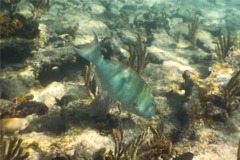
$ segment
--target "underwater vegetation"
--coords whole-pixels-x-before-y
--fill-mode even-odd
[[[98,94],[92,102],[91,102],[89,110],[90,117],[94,117],[97,121],[101,121],[107,118],[107,114],[110,114],[110,110],[111,110],[116,106],[118,106],[116,101],[113,100],[108,94],[108,93],[103,91],[103,92]]]
[[[195,46],[196,44],[196,37],[198,32],[199,26],[199,21],[198,17],[195,17],[194,21],[190,24],[192,25],[188,25],[188,38],[191,43]]]
[[[140,157],[143,160],[148,158],[155,159],[158,157],[160,157],[167,160],[168,159],[173,155],[173,146],[172,141],[169,136],[169,135],[164,134],[164,125],[165,124],[161,123],[156,127],[158,128],[155,129],[151,127],[150,128],[151,132],[153,133],[153,137],[151,138],[149,143],[145,150],[143,150],[143,152]]]
[[[137,154],[140,148],[143,144],[144,143],[148,132],[146,131],[144,131],[144,132],[139,135],[139,136],[135,138],[126,145],[124,151],[124,155],[125,159],[136,160],[137,158]]]
[[[188,152],[181,154],[177,153],[174,149],[174,145],[172,143],[172,139],[170,138],[172,133],[164,133],[164,127],[163,123],[159,124],[156,128],[149,127],[137,136],[131,140],[126,142],[127,137],[124,135],[124,131],[121,123],[117,128],[112,128],[111,133],[112,139],[114,143],[114,148],[110,149],[104,147],[93,153],[89,152],[86,155],[84,149],[80,142],[76,147],[73,155],[69,155],[69,153],[65,152],[64,148],[59,146],[57,150],[48,153],[44,156],[43,160],[80,160],[84,159],[103,160],[144,160],[148,159],[155,160],[161,158],[164,160],[169,160],[172,158],[175,160],[192,160],[194,154]]]
[[[106,154],[105,152],[105,155],[102,155],[102,159],[116,160],[127,159],[132,160],[136,160],[137,158],[137,153],[140,148],[143,144],[147,135],[147,133],[149,132],[145,131],[137,137],[132,140],[127,144],[124,144],[123,141],[123,129],[122,131],[121,127],[119,131],[115,129],[112,130],[112,134],[115,145],[114,151],[110,151]]]
[[[233,43],[230,31],[228,29],[228,32],[226,36],[224,35],[218,37],[218,42],[215,48],[215,51],[222,62],[226,62],[225,58],[226,60],[226,58],[229,54],[230,48],[232,47]]]
[[[194,89],[194,93],[197,90],[200,101],[201,102],[199,102],[202,108],[197,109],[200,115],[197,116],[209,118],[213,120],[218,121],[226,122],[228,119],[228,114],[229,114],[234,110],[238,108],[240,103],[239,100],[240,88],[240,83],[239,79],[240,75],[240,71],[236,71],[231,78],[227,84],[220,89],[219,93],[210,93],[206,92],[206,84],[194,74],[188,71],[183,72],[183,76],[185,80],[185,95],[190,96],[188,95],[192,95]],[[192,102],[190,101],[185,103],[185,109],[188,108],[193,105],[197,105],[196,102]],[[196,109],[198,107],[194,107],[191,109],[195,108]],[[195,89],[193,88],[196,87]]]
[[[142,43],[142,39],[139,33],[137,36],[137,40],[136,44],[132,45],[129,45],[129,49],[128,49],[130,56],[128,62],[128,66],[129,66],[135,70],[138,74],[140,74],[142,70],[146,67],[147,63],[148,55],[147,51],[147,47],[146,45]]]
[[[93,97],[97,96],[99,91],[99,89],[96,83],[96,80],[95,80],[93,71],[94,67],[92,64],[90,64],[86,66],[84,74],[84,83],[87,88],[88,88],[89,92],[89,94]]]
[[[240,104],[239,100],[240,92],[240,71],[236,71],[233,75],[225,87],[224,85],[220,91],[222,93],[219,95],[211,95],[209,98],[211,102],[215,105],[221,108],[226,110],[229,113],[234,110],[238,108]],[[209,99],[208,98],[204,97],[207,99]]]
[[[125,159],[134,160],[136,159],[136,155],[138,150],[141,146],[144,141],[145,136],[146,138],[147,131],[146,131],[138,137],[134,139],[126,145],[123,141],[123,129],[121,125],[119,130],[115,129],[112,129],[112,135],[114,142],[115,146],[113,152],[112,150],[108,151],[104,148],[100,149],[98,153],[95,157],[94,159],[97,160],[99,159],[102,160],[106,159],[111,160],[118,160]],[[133,158],[135,159],[130,159]]]
[[[222,106],[223,104],[223,108],[224,108],[228,111],[230,111],[237,108],[239,105],[240,88],[240,70],[236,72],[235,72],[232,77],[229,81],[226,87],[223,87],[222,91],[222,95],[221,98],[223,101]]]
[[[156,129],[155,129],[151,127],[144,131],[138,136],[134,138],[130,141],[127,143],[124,142],[124,137],[123,130],[121,125],[120,124],[119,129],[112,129],[112,135],[114,142],[115,145],[114,150],[110,150],[108,151],[104,148],[100,149],[98,153],[95,154],[95,156],[94,160],[144,160],[148,159],[155,160],[159,159],[160,157],[164,160],[169,160],[174,154],[173,149],[174,151],[174,147],[171,141],[172,141],[168,134],[164,134],[164,127],[163,123],[162,123],[158,125]],[[192,160],[193,156],[193,154],[189,152],[188,152],[181,155],[175,155],[175,156],[174,160]],[[151,131],[153,136],[148,141],[149,131]]]
[[[5,136],[3,131],[1,131],[0,138],[0,146],[1,150],[0,159],[3,160],[24,160],[28,158],[29,157],[29,153],[24,151],[24,150],[21,145],[23,140],[16,137],[11,136],[9,137]]]
[[[167,66],[174,64],[185,67],[193,72],[197,70],[200,75],[209,66],[198,62],[197,66],[193,63],[188,63],[191,55],[186,55],[193,50],[185,50],[185,46],[197,45],[193,54],[199,55],[203,53],[204,60],[208,58],[205,54],[209,55],[213,48],[212,40],[213,34],[206,29],[211,27],[205,26],[205,9],[192,9],[199,17],[194,19],[195,14],[188,16],[189,11],[183,6],[174,6],[174,4],[147,5],[141,0],[136,2],[124,0],[117,1],[105,0],[101,2],[68,0],[70,1],[28,0],[34,7],[32,12],[34,21],[41,14],[46,11],[49,3],[53,4],[49,9],[48,13],[39,18],[41,34],[36,40],[43,43],[41,48],[35,52],[23,50],[17,54],[11,50],[5,50],[4,63],[12,67],[15,59],[22,64],[22,68],[28,67],[32,70],[26,73],[34,73],[33,79],[40,83],[36,89],[31,86],[25,87],[36,94],[35,98],[45,103],[36,102],[30,97],[24,95],[16,98],[12,107],[1,109],[0,115],[5,119],[10,117],[17,118],[24,117],[31,114],[43,115],[48,113],[48,108],[44,103],[49,104],[49,114],[43,117],[33,116],[28,117],[34,120],[22,137],[34,135],[34,143],[39,144],[39,148],[34,148],[29,154],[47,154],[44,160],[78,160],[83,158],[77,156],[77,150],[82,150],[82,153],[88,154],[84,147],[97,139],[96,144],[88,150],[95,151],[101,147],[107,147],[94,154],[95,159],[134,160],[162,159],[167,160],[192,160],[194,155],[189,152],[181,154],[176,153],[175,146],[177,140],[173,140],[172,133],[163,133],[175,126],[184,129],[175,118],[175,108],[170,108],[166,101],[166,97],[163,90],[167,90],[178,85],[182,81],[179,75],[182,71],[182,67],[175,67]],[[120,74],[125,75],[135,73],[142,74],[153,88],[153,94],[156,98],[159,111],[157,116],[147,120],[129,113],[135,113],[131,109],[137,106],[138,100],[128,103],[124,107],[129,108],[128,114],[122,113],[112,94],[122,94],[122,87],[130,94],[123,96],[124,98],[142,88],[135,88],[127,89],[121,86],[113,92],[107,93],[99,91],[93,72],[94,68],[90,63],[84,71],[82,67],[86,64],[78,60],[83,57],[75,57],[76,53],[67,49],[67,36],[71,37],[75,44],[83,37],[85,41],[89,40],[89,32],[94,31],[104,39],[109,33],[111,37],[111,43],[115,48],[110,49],[109,42],[105,48],[105,52],[113,54],[124,61],[130,52],[129,67],[123,66]],[[184,107],[192,111],[188,115],[195,123],[195,119],[226,122],[239,105],[238,78],[233,75],[231,80],[219,88],[219,92],[207,92],[208,83],[193,74],[188,72],[185,79],[185,95],[180,94],[186,102]],[[190,138],[185,141],[180,141],[179,145],[192,151],[199,156],[210,150],[216,151],[210,145],[203,149],[201,142],[211,143],[211,139],[207,137],[201,137],[200,141],[189,141]],[[158,62],[145,66],[152,59],[164,58],[164,65]],[[82,90],[87,93],[86,86],[91,95],[78,96],[76,90]],[[17,51],[26,46],[25,43],[20,43],[18,48],[11,43],[8,48],[12,47]],[[132,86],[136,83],[128,83],[130,79],[123,77],[119,84],[126,83]],[[168,126],[165,130],[163,124],[155,126],[162,118]],[[119,127],[117,123],[123,119],[126,131]],[[136,43],[130,43],[127,54],[126,47],[128,43],[136,40],[134,34],[138,31]],[[107,58],[103,53],[105,62],[113,62],[115,66],[122,66]],[[182,103],[173,98],[171,103],[175,103],[181,109]],[[198,43],[205,41],[207,51],[202,49]],[[99,74],[103,82],[108,82],[110,78]],[[76,147],[74,157],[70,156],[78,142],[83,148]],[[19,24],[24,23],[20,15],[15,18]],[[71,23],[77,24],[70,36]],[[89,24],[81,26],[84,22],[92,21],[93,30]],[[142,41],[144,29],[147,33],[146,41]],[[190,126],[198,138],[199,130]],[[89,131],[94,132],[93,137],[84,136]],[[50,141],[46,144],[41,141],[42,136]],[[167,12],[169,8],[179,8],[174,12]],[[12,99],[16,97],[2,94],[7,99]],[[199,28],[199,20],[203,30],[197,35]],[[73,90],[69,91],[66,86],[71,83]],[[201,97],[199,102],[187,101]],[[48,86],[57,83],[50,91]],[[85,144],[78,140],[84,137]],[[208,130],[215,132],[215,126]],[[7,76],[5,83],[11,82]],[[222,25],[218,31],[211,31],[219,34]],[[124,34],[121,38],[121,34],[127,32],[131,34]],[[144,99],[145,95],[136,99]],[[103,16],[109,14],[109,19]],[[140,113],[145,113],[145,110],[140,110]],[[106,138],[108,144],[103,144]],[[188,29],[186,21],[190,23]],[[142,128],[147,124],[149,128]],[[109,130],[112,135],[112,140],[109,134]],[[16,0],[11,0],[8,2],[16,2]],[[17,37],[11,32],[13,38]],[[92,153],[88,159],[93,158]],[[113,72],[106,71],[109,75]],[[148,94],[150,89],[146,87]],[[141,134],[138,130],[144,130]],[[142,93],[136,92],[137,96]],[[220,144],[223,139],[219,138]],[[166,1],[167,4],[173,1]],[[58,146],[54,141],[58,141]],[[51,145],[48,150],[47,145]],[[100,28],[102,24],[104,29]],[[219,42],[219,51],[221,47]],[[225,123],[221,123],[223,127]]]
[[[238,35],[233,36],[233,40],[234,46],[237,46],[235,47],[240,48],[240,34],[236,34]]]

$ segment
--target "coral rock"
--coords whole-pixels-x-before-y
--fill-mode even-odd
[[[25,0],[22,0],[22,1],[18,3],[15,11],[13,15],[16,17],[19,17],[19,19],[23,19],[24,21],[29,20],[33,17],[34,10],[34,6],[29,2]]]
[[[38,115],[43,115],[47,113],[48,112],[48,108],[44,103],[32,101],[28,101],[30,102],[25,102],[21,104],[20,104],[17,106],[15,115],[18,117],[24,117],[28,115],[34,114],[34,113]]]
[[[14,114],[15,110],[17,105],[14,103],[10,101],[6,100],[0,99],[0,119],[5,118],[3,117],[8,117],[13,114]]]

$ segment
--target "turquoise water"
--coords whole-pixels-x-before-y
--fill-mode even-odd
[[[0,0],[0,116],[1,128],[6,132],[4,141],[9,143],[13,137],[22,138],[23,142],[19,144],[27,155],[27,160],[58,159],[91,159],[95,160],[104,159],[115,159],[148,160],[152,159],[177,160],[229,160],[237,159],[238,142],[240,135],[239,91],[240,45],[240,1],[234,0],[105,0]],[[0,138],[0,146],[9,147]],[[0,154],[0,159],[7,155]]]

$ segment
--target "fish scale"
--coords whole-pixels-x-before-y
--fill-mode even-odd
[[[120,102],[122,107],[126,110],[135,114],[148,118],[154,116],[156,112],[156,107],[153,95],[151,93],[149,88],[147,84],[133,69],[113,60],[105,60],[101,52],[99,42],[96,34],[94,34],[94,40],[89,44],[85,45],[81,48],[74,47],[77,54],[83,57],[94,64],[96,66],[96,70],[97,76],[100,82],[102,89],[108,92],[110,97]]]

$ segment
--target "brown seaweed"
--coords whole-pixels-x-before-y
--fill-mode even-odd
[[[196,44],[196,38],[199,27],[199,21],[198,17],[195,17],[194,21],[190,24],[192,25],[188,25],[188,38],[191,43],[195,46]]]
[[[16,137],[5,137],[3,131],[1,131],[0,140],[0,146],[1,150],[0,159],[5,160],[24,160],[28,158],[29,157],[29,153],[24,151],[24,150],[21,145],[23,140]]]
[[[99,93],[91,103],[90,106],[89,110],[90,112],[90,116],[95,118],[95,120],[100,121],[104,120],[105,118],[106,120],[107,114],[109,114],[111,108],[116,107],[114,106],[118,106],[116,101],[115,101],[109,96],[107,92],[103,92]]]
[[[137,73],[141,73],[144,68],[146,67],[148,55],[147,51],[147,47],[146,45],[142,43],[140,34],[138,34],[137,41],[137,43],[133,45],[129,45],[129,52],[130,56],[128,61],[128,65],[135,70],[136,70]]]
[[[123,135],[123,130],[121,124],[120,126],[120,130],[114,129],[112,131],[112,136],[114,141],[115,147],[114,149],[113,160],[120,160],[121,156],[122,157],[124,150]]]
[[[226,60],[224,59],[228,56],[230,48],[231,48],[232,44],[231,34],[230,31],[228,31],[227,36],[223,35],[218,37],[218,42],[215,48],[215,51],[219,57],[221,61],[225,62]]]
[[[148,133],[148,130],[145,130],[144,132],[139,135],[139,136],[135,138],[126,145],[124,151],[124,155],[125,159],[133,160],[137,160],[138,158],[137,159],[137,154],[141,147],[145,141],[146,137]]]
[[[223,99],[225,106],[224,104],[224,108],[228,111],[230,111],[232,110],[238,106],[240,102],[239,103],[239,98],[236,98],[240,96],[240,70],[236,72],[229,81],[226,87],[224,88],[223,89],[222,99]]]
[[[106,149],[102,149],[98,152],[98,156],[95,157],[95,160],[136,160],[139,158],[138,151],[140,150],[146,139],[147,133],[148,135],[148,130],[146,130],[137,137],[136,137],[126,144],[123,140],[123,130],[121,124],[119,130],[115,129],[112,130],[112,136],[115,144],[114,151],[111,150],[106,153]]]
[[[153,137],[150,140],[148,144],[144,147],[142,149],[138,156],[140,160],[151,159],[156,159],[159,157],[163,158],[165,160],[165,159],[169,159],[172,156],[173,146],[169,136],[165,136],[164,133],[164,124],[162,123],[160,123],[157,127],[156,129],[152,127],[150,127],[151,132],[153,133]]]
[[[98,89],[95,78],[94,79],[93,69],[93,65],[91,64],[87,66],[86,67],[84,74],[84,79],[85,85],[89,90],[90,95],[94,96],[93,97],[97,96],[98,92]]]

